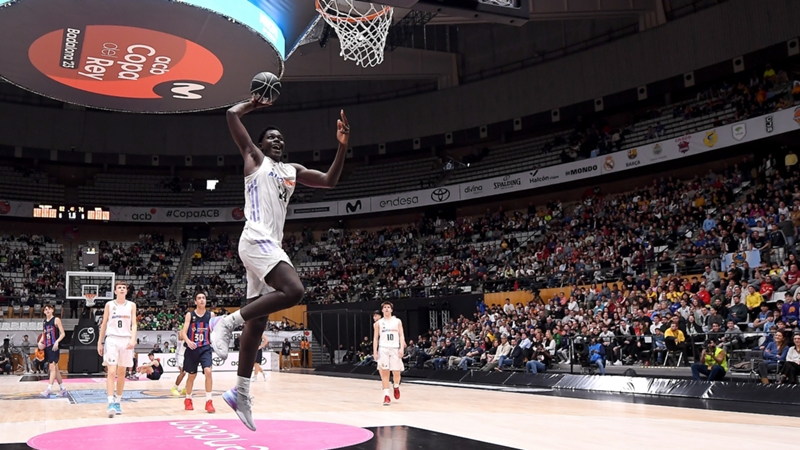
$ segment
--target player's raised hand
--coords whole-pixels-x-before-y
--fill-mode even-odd
[[[344,110],[341,110],[340,115],[341,118],[337,120],[337,134],[336,134],[338,142],[342,145],[347,145],[349,140],[350,127],[344,112]]]

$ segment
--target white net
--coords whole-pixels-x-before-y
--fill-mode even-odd
[[[346,60],[352,60],[362,67],[373,67],[382,63],[384,59],[384,50],[389,29],[392,23],[393,8],[373,3],[359,2],[352,0],[316,0],[316,6],[322,17],[336,32],[340,42],[340,55]]]

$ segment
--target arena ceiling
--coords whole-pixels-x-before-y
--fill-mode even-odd
[[[497,68],[556,52],[561,47],[575,46],[610,35],[621,28],[633,33],[666,23],[668,11],[673,3],[686,3],[694,0],[517,0],[514,9],[485,4],[497,0],[383,0],[395,8],[392,33],[398,34],[387,50],[385,62],[376,68],[364,69],[339,58],[339,44],[334,34],[326,45],[319,45],[324,31],[324,21],[319,21],[306,40],[287,61],[284,79],[285,93],[296,93],[283,96],[279,108],[300,109],[318,107],[337,102],[348,103],[406,95],[454,86],[483,73],[490,73]],[[49,101],[37,99],[12,86],[1,86],[0,101],[30,103],[52,106]]]

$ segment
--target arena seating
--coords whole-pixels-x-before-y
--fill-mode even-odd
[[[45,236],[21,234],[17,236],[3,235],[0,239],[0,293],[3,297],[0,302],[4,307],[16,305],[21,309],[26,306],[30,309],[26,317],[33,315],[34,310],[41,316],[40,308],[43,303],[55,297],[58,284],[64,282],[64,257],[62,245]]]
[[[194,194],[183,190],[180,181],[172,178],[156,175],[139,175],[102,173],[95,176],[92,185],[78,186],[78,196],[81,203],[85,205],[107,205],[166,206],[190,206]]]
[[[0,166],[0,199],[9,199],[42,203],[61,204],[65,202],[64,186],[59,184],[51,183],[47,174],[27,169],[22,169],[4,166]]]
[[[441,168],[435,157],[427,157],[413,160],[362,166],[355,168],[350,176],[340,181],[336,188],[326,192],[324,196],[325,200],[333,200],[355,198],[367,194],[371,196],[381,195],[432,187],[434,182],[438,179],[441,173]]]

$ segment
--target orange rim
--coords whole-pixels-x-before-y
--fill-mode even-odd
[[[391,10],[391,6],[386,6],[381,10],[375,13],[369,15],[358,17],[341,17],[335,16],[325,12],[321,7],[319,0],[315,0],[316,10],[323,16],[334,22],[346,22],[353,23],[366,22],[373,21],[381,16],[385,15],[387,13]]]

